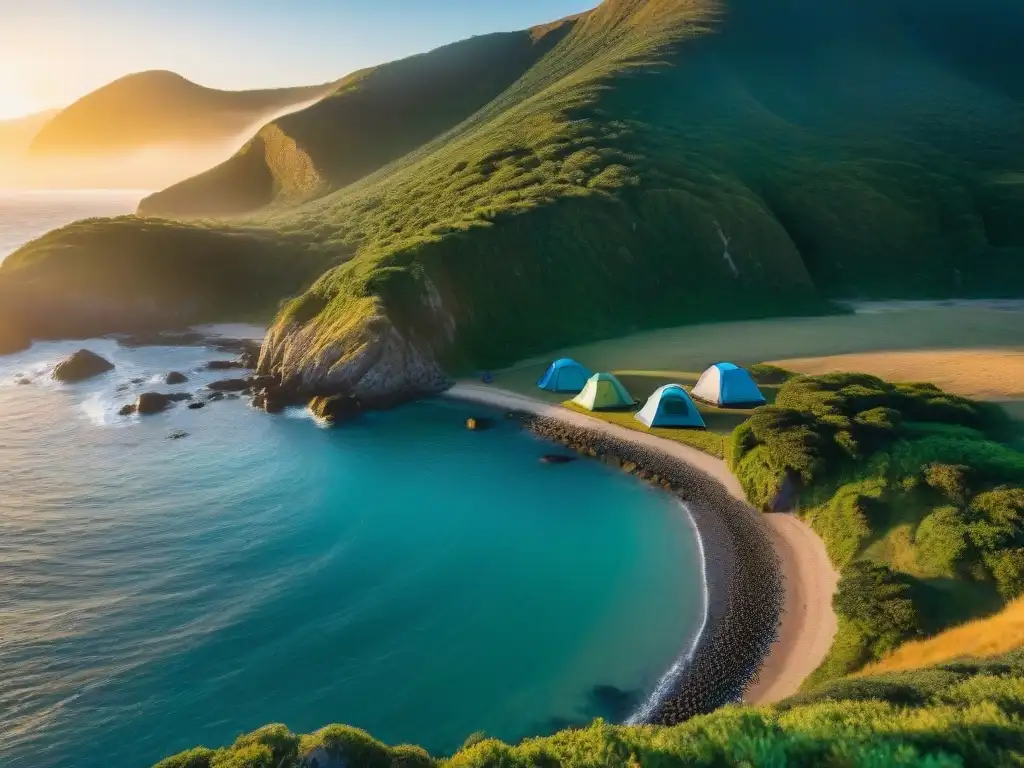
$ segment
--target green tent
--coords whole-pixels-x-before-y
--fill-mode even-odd
[[[635,402],[623,385],[611,373],[597,373],[589,379],[581,392],[574,398],[573,402],[589,410],[607,410],[631,407]]]

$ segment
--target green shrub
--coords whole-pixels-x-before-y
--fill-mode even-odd
[[[210,768],[215,751],[204,747],[198,747],[177,754],[162,760],[153,767],[155,768]]]
[[[877,658],[894,649],[902,642],[915,636],[919,630],[919,619],[914,605],[909,596],[910,588],[909,584],[899,579],[887,566],[861,560],[853,563],[843,571],[833,602],[836,611],[859,628],[868,639],[872,657]]]
[[[915,533],[915,542],[917,550],[917,562],[926,576],[956,578],[965,572],[965,561],[969,555],[970,549],[966,525],[961,511],[955,507],[946,507],[936,508],[920,522]]]

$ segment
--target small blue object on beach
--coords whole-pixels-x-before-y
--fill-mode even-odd
[[[489,371],[485,371],[482,375],[481,379],[484,384],[489,384],[493,382],[494,378],[493,374]]]

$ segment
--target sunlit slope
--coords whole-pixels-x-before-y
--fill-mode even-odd
[[[464,120],[508,88],[571,30],[572,19],[535,29],[476,37],[416,56],[355,73],[344,79],[330,96],[301,111],[283,117],[265,126],[239,153],[217,167],[143,200],[140,213],[159,215],[206,215],[249,211],[279,199],[299,201],[345,186],[416,148]]]
[[[451,360],[491,366],[533,352],[646,327],[815,309],[828,296],[1019,295],[1024,287],[1024,114],[1021,102],[1023,10],[1013,1],[921,0],[610,0],[558,31],[563,37],[507,87],[465,118],[448,111],[449,130],[439,124],[370,150],[379,122],[361,123],[341,106],[365,97],[377,70],[352,77],[333,98],[294,117],[322,142],[306,159],[282,138],[281,165],[268,164],[266,132],[248,146],[249,157],[193,181],[179,201],[242,200],[233,210],[255,206],[284,191],[315,200],[288,206],[288,193],[246,221],[286,234],[312,252],[350,261],[325,275],[278,317],[270,361],[287,376],[313,371],[324,354],[340,360],[387,324]],[[328,116],[366,147],[362,166],[329,141],[336,131]],[[73,234],[28,247],[42,258]],[[459,73],[464,89],[476,77],[471,67]],[[391,69],[398,84],[413,70]]]
[[[1012,87],[1022,68],[990,74],[966,43],[944,41],[960,23],[964,5],[945,3],[922,25],[918,1],[809,3],[801,0],[734,0],[727,3],[611,0],[577,23],[567,38],[505,93],[451,133],[375,176],[312,205],[271,218],[276,225],[310,232],[327,247],[358,247],[357,259],[322,279],[280,327],[299,317],[329,335],[349,296],[371,293],[389,307],[416,307],[428,284],[436,286],[459,331],[460,351],[480,364],[494,364],[533,350],[644,326],[758,313],[794,312],[821,295],[938,295],[1019,291],[1024,287],[1024,231],[1012,213],[1024,209],[1024,188],[1012,170],[1024,166],[1024,113]],[[993,2],[984,24],[995,47],[1024,28],[1017,5]],[[417,315],[420,330],[432,319]]]
[[[1001,612],[991,617],[974,621],[947,631],[933,638],[904,644],[889,657],[865,668],[859,675],[873,675],[881,673],[895,672],[949,662],[967,657],[984,658],[998,655],[1024,647],[1024,599],[1018,599],[1010,604]]]
[[[57,114],[57,109],[33,114],[19,118],[0,121],[0,158],[6,159],[13,156],[20,156],[26,151],[37,133]]]
[[[149,71],[123,77],[83,97],[62,111],[44,126],[31,143],[30,152],[36,157],[121,153],[148,147],[223,140],[248,127],[255,121],[317,98],[329,90],[328,86],[319,86],[236,92],[215,90],[195,84],[174,73],[163,71]]]

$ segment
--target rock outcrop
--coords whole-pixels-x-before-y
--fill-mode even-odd
[[[242,392],[250,388],[251,384],[247,379],[239,379],[226,379],[213,382],[206,387],[215,392]]]
[[[165,384],[170,385],[176,385],[186,383],[189,379],[183,374],[176,371],[172,371],[167,374],[164,379]]]
[[[53,378],[66,383],[80,382],[107,372],[114,369],[114,365],[99,355],[86,349],[81,349],[57,363],[53,373]]]
[[[126,406],[120,410],[120,415],[130,415],[134,413],[141,415],[152,415],[165,411],[174,403],[192,399],[192,395],[185,393],[179,393],[169,394],[153,392],[140,394],[134,405]]]
[[[361,414],[364,410],[359,400],[349,395],[334,395],[332,396],[318,396],[310,400],[309,405],[310,411],[317,417],[330,424],[335,424],[355,418]]]
[[[401,330],[378,303],[366,317],[336,331],[318,317],[305,324],[283,318],[270,330],[261,352],[258,375],[275,377],[283,391],[305,398],[327,395],[345,395],[356,399],[366,409],[386,408],[414,399],[439,393],[452,385],[439,359],[439,351],[451,343],[454,333],[454,323],[441,305],[436,289],[427,280],[423,305],[423,327],[431,327],[430,333]]]

